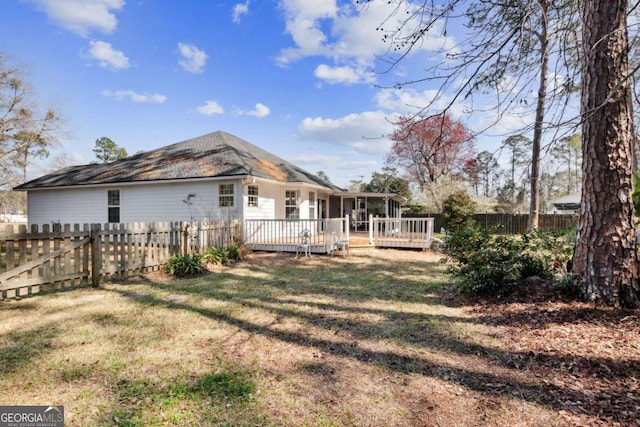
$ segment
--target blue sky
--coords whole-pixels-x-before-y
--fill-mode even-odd
[[[97,138],[107,136],[132,154],[140,150],[149,150],[218,130],[230,132],[311,172],[325,171],[334,183],[346,187],[351,180],[369,180],[372,172],[381,170],[390,145],[391,122],[397,114],[412,113],[432,96],[434,88],[415,86],[400,90],[382,88],[410,77],[418,77],[425,63],[439,59],[430,55],[430,47],[455,43],[451,37],[432,36],[400,68],[383,74],[384,65],[375,58],[387,51],[376,28],[391,12],[385,0],[363,8],[351,1],[323,0],[258,0],[232,1],[198,0],[186,1],[150,0],[3,0],[0,4],[0,52],[27,67],[31,81],[43,106],[51,105],[65,116],[64,133],[52,156],[66,152],[78,165],[95,159],[92,149]]]

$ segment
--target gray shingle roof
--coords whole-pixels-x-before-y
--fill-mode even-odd
[[[117,161],[105,164],[93,164],[69,167],[27,182],[15,188],[15,190],[24,190],[65,186],[86,185],[200,178],[253,176],[283,182],[300,182],[318,185],[337,190],[339,188],[304,170],[246,141],[225,132],[218,131],[154,150],[137,154]]]

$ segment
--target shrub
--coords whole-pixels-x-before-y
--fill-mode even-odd
[[[230,261],[234,262],[243,260],[246,254],[246,247],[238,243],[233,243],[228,247],[226,249],[227,257]]]
[[[194,254],[190,255],[180,255],[172,256],[163,266],[163,271],[166,273],[176,277],[185,277],[203,273],[204,270],[201,265],[202,259],[202,255],[198,254]]]
[[[211,248],[202,255],[204,262],[221,265],[227,264],[243,260],[246,253],[246,247],[238,243],[233,243],[225,249],[217,248]]]
[[[567,264],[573,255],[573,249],[575,245],[576,232],[574,227],[559,231],[552,230],[548,231],[532,230],[522,236],[524,255],[529,255],[537,258],[542,262],[547,274],[532,274],[528,277],[535,275],[542,277],[549,277],[554,274],[561,274],[566,272]]]
[[[458,288],[464,292],[486,294],[496,294],[508,292],[508,283],[518,278],[518,270],[514,260],[517,255],[517,251],[513,244],[512,240],[504,236],[491,236],[488,231],[477,227],[464,228],[453,232],[447,239],[445,252],[451,259],[448,272],[456,277]]]
[[[457,192],[450,195],[443,203],[442,212],[447,228],[454,230],[465,228],[471,226],[473,222],[473,216],[475,209],[475,204],[466,192]]]
[[[576,299],[583,299],[582,290],[579,283],[579,280],[570,273],[566,273],[557,278],[554,282],[554,287],[558,293],[566,297]]]
[[[224,249],[216,248],[214,247],[207,250],[202,256],[204,262],[218,265],[221,264],[225,264],[227,259],[227,255]]]
[[[519,272],[519,279],[525,279],[529,277],[534,277],[549,278],[551,274],[548,266],[545,261],[545,257],[534,253],[523,253],[518,256],[516,260],[518,264]]]
[[[543,278],[550,278],[554,272],[562,272],[561,266],[566,265],[567,253],[571,253],[571,247],[566,238],[556,234],[533,231],[521,236],[491,235],[492,230],[485,230],[476,226],[456,230],[447,237],[445,248],[445,252],[449,258],[448,272],[456,277],[458,286],[463,292],[495,294],[508,292],[510,282],[535,276]]]
[[[476,253],[486,244],[490,237],[487,231],[478,226],[474,226],[456,230],[446,235],[444,241],[445,253],[451,258],[462,264],[467,264]]]

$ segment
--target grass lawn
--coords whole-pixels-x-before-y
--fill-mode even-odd
[[[515,297],[506,300],[478,301],[461,298],[448,286],[443,265],[429,252],[355,249],[348,258],[321,256],[295,260],[291,254],[252,254],[248,260],[197,278],[171,281],[159,274],[104,284],[100,289],[81,289],[0,303],[0,405],[64,405],[66,425],[129,426],[167,425],[382,426],[455,426],[640,425],[640,313],[602,310],[578,303],[553,300],[536,291],[537,302]]]

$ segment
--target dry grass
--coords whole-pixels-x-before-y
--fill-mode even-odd
[[[67,425],[214,425],[381,426],[560,425],[609,423],[615,418],[585,409],[568,408],[544,394],[551,389],[534,369],[519,368],[509,362],[527,350],[521,340],[517,351],[510,348],[514,331],[507,325],[488,321],[478,307],[457,303],[443,297],[444,269],[430,253],[406,251],[354,250],[349,258],[317,256],[307,260],[280,254],[253,254],[248,261],[194,279],[170,281],[159,275],[103,285],[101,289],[83,289],[0,303],[0,404],[64,405]]]

